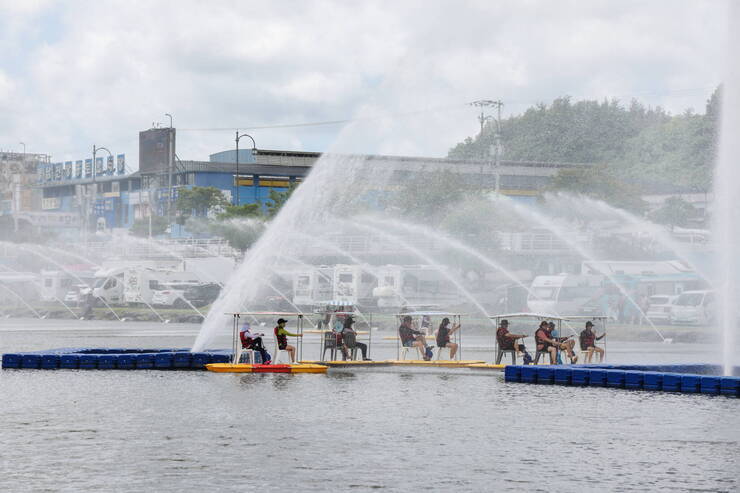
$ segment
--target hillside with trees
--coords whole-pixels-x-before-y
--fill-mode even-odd
[[[578,187],[588,187],[590,178],[599,179],[603,172],[610,178],[632,187],[637,192],[666,191],[706,191],[710,188],[718,129],[721,87],[710,96],[702,115],[689,110],[679,115],[671,115],[659,107],[649,109],[634,99],[627,107],[617,100],[599,101],[572,101],[570,97],[560,97],[548,105],[542,103],[528,109],[523,113],[501,121],[501,134],[504,160],[585,163],[591,163],[601,166],[601,170],[579,180]],[[494,142],[495,122],[490,122],[478,136],[469,138],[453,147],[449,152],[449,157],[464,159],[487,158],[489,149]],[[558,185],[567,188],[568,182],[565,175]]]

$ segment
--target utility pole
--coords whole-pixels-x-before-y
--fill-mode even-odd
[[[481,107],[481,112],[478,117],[481,129],[478,141],[482,140],[482,136],[485,123],[492,120],[496,121],[496,127],[494,133],[494,144],[490,147],[488,155],[493,155],[493,164],[495,171],[495,191],[498,196],[500,188],[500,176],[499,169],[502,152],[501,137],[501,109],[504,104],[501,100],[478,100],[470,103],[471,106]],[[497,110],[497,116],[494,120],[492,116],[485,115],[484,107],[495,107]]]
[[[172,184],[173,178],[174,156],[173,143],[174,145],[173,126],[173,119],[171,114],[167,113],[165,116],[169,117],[168,142],[168,189],[167,212],[167,219],[168,227],[171,227],[171,222],[172,199],[173,191]]]

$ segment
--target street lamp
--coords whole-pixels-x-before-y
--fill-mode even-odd
[[[240,135],[237,129],[235,138],[236,146],[236,190],[235,205],[239,207],[239,190],[240,186],[239,179],[239,140],[243,137],[248,137],[252,140],[253,144],[252,152],[255,153],[256,149],[256,144],[254,138],[248,134],[242,134]]]
[[[113,156],[111,151],[105,147],[99,147],[94,144],[93,146],[92,161],[92,174],[93,194],[89,209],[87,215],[88,220],[95,202],[96,201],[97,191],[96,175],[97,173],[96,159],[96,155],[98,151],[104,151],[108,152],[109,156]],[[90,228],[88,223],[86,230]],[[97,229],[97,223],[96,225],[96,231]]]

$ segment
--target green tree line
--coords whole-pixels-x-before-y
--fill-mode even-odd
[[[689,110],[677,115],[671,115],[660,107],[650,108],[633,99],[627,107],[617,100],[593,101],[574,101],[569,97],[558,98],[548,105],[543,103],[535,105],[521,114],[504,119],[501,123],[501,135],[504,160],[581,163],[595,164],[599,168],[578,180],[577,187],[591,186],[593,179],[607,179],[631,186],[636,193],[660,190],[680,189],[690,191],[706,191],[710,188],[718,134],[721,88],[717,88],[707,102],[702,114]],[[488,159],[490,146],[494,143],[495,122],[491,122],[484,128],[482,133],[455,145],[449,152],[449,157],[464,159]],[[558,186],[567,188],[568,180],[562,179]]]

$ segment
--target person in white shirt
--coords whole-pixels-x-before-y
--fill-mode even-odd
[[[243,348],[258,351],[261,356],[261,360],[263,364],[271,364],[271,357],[264,347],[262,341],[262,337],[266,334],[253,331],[249,323],[245,322],[239,332],[241,343]]]

